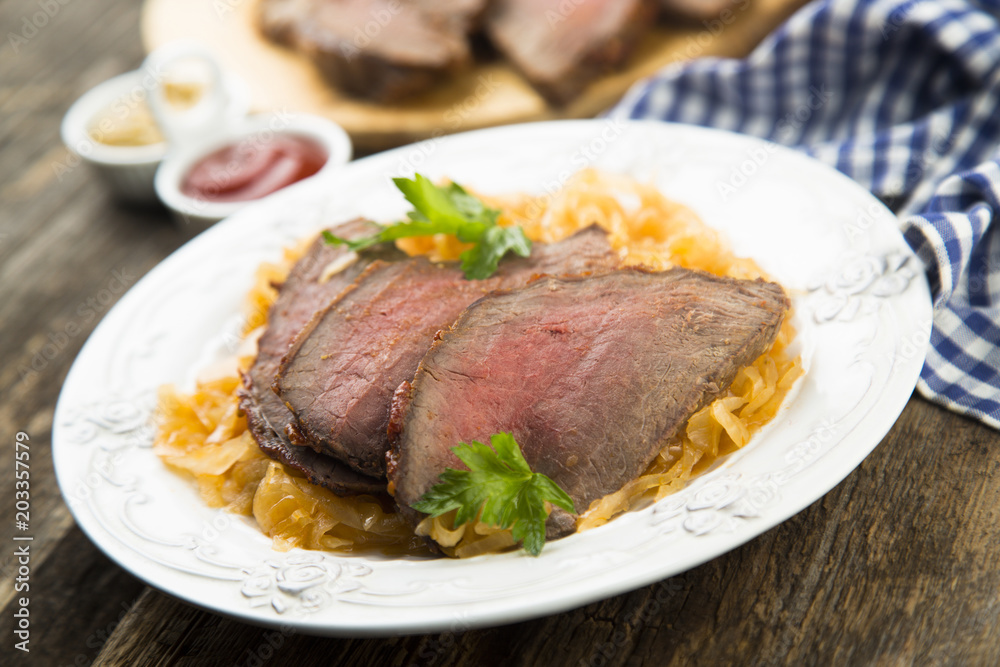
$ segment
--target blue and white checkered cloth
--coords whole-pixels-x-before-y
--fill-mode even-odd
[[[802,9],[743,60],[709,58],[671,65],[655,77],[634,87],[610,115],[690,123],[745,133],[796,148],[837,169],[870,190],[898,214],[904,236],[925,265],[935,300],[934,327],[918,390],[929,399],[1000,429],[1000,223],[993,220],[1000,212],[1000,1],[940,0],[819,0]]]

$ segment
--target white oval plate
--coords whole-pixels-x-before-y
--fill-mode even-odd
[[[803,156],[748,137],[680,125],[594,120],[509,126],[427,141],[360,160],[323,180],[294,187],[246,209],[195,238],[144,277],[103,320],[78,357],[65,383],[55,416],[53,450],[60,487],[80,526],[112,559],[153,586],[195,604],[249,622],[329,635],[380,635],[457,630],[512,622],[566,610],[677,574],[739,546],[808,506],[849,474],[876,445],[900,413],[915,386],[930,333],[931,302],[922,270],[897,230],[895,217],[866,191],[837,172]],[[589,165],[656,183],[667,196],[691,206],[709,224],[727,233],[737,253],[753,257],[792,292],[808,372],[771,427],[677,494],[597,529],[548,544],[538,559],[519,552],[465,560],[371,558],[302,551],[281,553],[247,520],[204,506],[191,484],[167,470],[151,451],[150,412],[162,383],[189,384],[197,368],[236,343],[242,302],[258,263],[280,257],[282,247],[322,226],[360,215],[391,221],[408,207],[388,179],[418,170],[434,179],[448,177],[485,193],[552,191],[572,173]]]

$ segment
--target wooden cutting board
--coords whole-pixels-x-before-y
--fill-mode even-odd
[[[590,117],[614,104],[636,80],[652,74],[668,63],[703,56],[741,57],[746,54],[766,35],[806,0],[732,0],[729,13],[710,21],[662,21],[644,37],[625,69],[597,80],[570,104],[558,108],[547,103],[512,67],[501,60],[478,63],[472,69],[442,83],[426,93],[394,105],[375,104],[344,95],[330,86],[307,59],[265,40],[255,26],[258,0],[146,0],[141,23],[143,42],[147,52],[176,39],[198,40],[214,52],[224,67],[244,78],[251,90],[252,108],[256,111],[284,110],[320,114],[340,124],[351,136],[359,152],[371,152],[439,135],[508,123]]]

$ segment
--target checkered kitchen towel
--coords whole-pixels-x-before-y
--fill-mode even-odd
[[[1000,429],[1000,220],[1000,143],[1000,0],[878,0],[819,0],[801,10],[744,60],[702,59],[669,66],[657,76],[634,87],[610,115],[691,123],[754,135],[798,149],[834,167],[867,188],[899,214],[905,238],[925,264],[935,299],[934,328],[918,388],[925,397]]]

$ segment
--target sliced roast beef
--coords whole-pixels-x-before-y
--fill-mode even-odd
[[[487,12],[485,19],[486,32],[494,44],[550,102],[560,104],[568,102],[596,77],[623,64],[641,36],[652,23],[656,12],[656,3],[651,0],[495,0]]]
[[[369,493],[384,489],[384,482],[360,474],[332,458],[319,455],[311,449],[291,444],[284,430],[294,417],[271,389],[280,361],[294,338],[316,311],[324,307],[349,285],[370,262],[379,259],[397,259],[405,256],[394,248],[386,247],[361,257],[350,254],[340,247],[328,245],[318,237],[305,254],[292,268],[269,312],[268,325],[258,342],[258,356],[243,378],[240,406],[246,415],[250,431],[260,447],[269,456],[305,473],[312,482],[326,487],[338,493]],[[378,227],[369,221],[353,220],[331,230],[336,234],[349,238],[357,238],[373,232]]]
[[[394,390],[404,381],[411,378],[438,331],[450,325],[468,305],[495,289],[524,284],[540,274],[576,275],[613,269],[619,262],[602,230],[592,227],[556,244],[535,244],[530,258],[505,259],[492,279],[477,281],[467,280],[456,264],[436,265],[421,257],[395,263],[375,262],[323,312],[318,313],[297,338],[280,368],[275,389],[297,419],[299,439],[343,460],[362,473],[384,476],[390,404]]]
[[[446,467],[464,468],[451,449],[461,442],[488,442],[493,433],[512,432],[533,470],[548,475],[572,497],[578,511],[639,475],[691,414],[726,389],[740,368],[752,362],[772,345],[789,304],[781,287],[771,282],[738,280],[678,268],[658,273],[629,269],[578,279],[545,278],[520,289],[491,294],[470,306],[451,328],[441,333],[421,363],[411,386],[402,384],[394,401],[391,450],[388,472],[390,486],[400,506],[410,506],[436,483]],[[559,510],[549,519],[550,536],[572,531],[573,518]]]
[[[264,404],[255,400],[251,393],[252,389],[242,395],[241,406],[246,416],[249,429],[263,452],[271,458],[302,472],[311,483],[324,487],[339,495],[376,494],[385,494],[386,485],[384,480],[361,474],[335,458],[319,453],[307,447],[291,445],[285,435],[276,431],[266,417]]]
[[[485,7],[487,0],[263,0],[259,9],[259,19],[262,30],[269,38],[306,54],[335,86],[350,93],[381,102],[393,102],[425,89],[445,74],[467,65],[471,59],[468,33]]]

